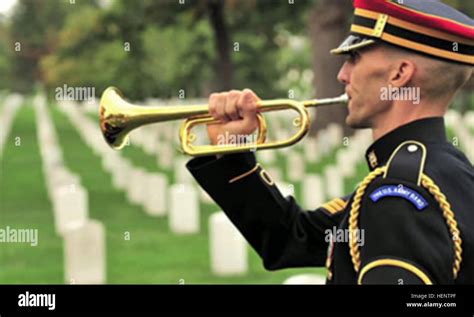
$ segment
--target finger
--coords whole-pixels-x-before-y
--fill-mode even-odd
[[[258,121],[256,115],[258,110],[257,105],[258,101],[260,100],[254,92],[249,89],[245,89],[242,93],[239,99],[239,106],[243,120],[241,124],[242,128],[246,134],[250,134],[254,132],[258,126]]]
[[[225,110],[226,116],[232,120],[238,120],[242,118],[239,115],[239,109],[237,106],[237,104],[241,94],[242,93],[236,90],[231,90],[228,94],[226,101]]]
[[[261,101],[260,100],[260,99],[254,91],[250,89],[247,88],[243,90],[243,92],[246,96],[246,98],[250,98],[255,102]]]
[[[254,92],[249,89],[245,89],[242,94],[240,99],[239,100],[240,109],[242,110],[242,114],[244,118],[247,116],[254,116],[257,111],[257,104],[260,99],[257,96]]]
[[[218,94],[216,93],[212,93],[209,97],[209,114],[215,119],[217,119],[217,113],[216,108],[217,110],[217,104]]]
[[[252,134],[257,129],[258,125],[258,121],[256,115],[252,116],[249,115],[245,117],[244,118],[241,122],[242,132],[244,134]]]
[[[225,105],[226,101],[227,93],[220,93],[217,95],[216,104],[216,119],[221,121],[225,123],[225,122],[229,121],[226,115],[225,114]]]

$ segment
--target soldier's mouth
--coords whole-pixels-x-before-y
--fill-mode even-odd
[[[350,94],[348,87],[347,89],[346,87],[345,92],[348,97],[349,101],[352,99],[351,92]]]

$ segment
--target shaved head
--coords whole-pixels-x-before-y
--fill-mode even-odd
[[[451,101],[456,94],[468,81],[472,75],[474,67],[470,66],[429,57],[403,49],[398,48],[387,44],[380,44],[386,53],[395,59],[409,59],[417,65],[417,69],[409,86],[420,87],[421,94],[421,98],[430,101],[439,101],[440,99],[447,102]]]

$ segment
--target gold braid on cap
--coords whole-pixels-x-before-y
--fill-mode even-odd
[[[442,211],[453,240],[454,248],[454,256],[453,271],[454,279],[457,278],[460,268],[462,260],[462,241],[458,225],[453,212],[451,206],[446,197],[430,177],[423,173],[421,181],[421,185],[430,192],[438,203]],[[350,241],[349,239],[350,253],[354,269],[358,274],[361,264],[360,255],[360,251],[355,235],[358,230],[358,219],[360,211],[361,202],[367,188],[375,178],[385,173],[388,167],[384,166],[376,169],[367,175],[358,188],[354,197],[351,207],[349,219]]]

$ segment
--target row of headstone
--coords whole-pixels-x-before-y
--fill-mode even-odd
[[[247,243],[240,233],[234,226],[223,212],[213,213],[209,218],[209,238],[210,258],[211,271],[218,276],[238,275],[245,274],[248,270]],[[191,234],[199,232],[200,228],[199,207],[197,193],[193,180],[189,172],[184,168],[188,158],[182,157],[176,157],[173,163],[174,177],[175,184],[169,186],[169,207],[168,222],[171,231],[177,234]],[[140,202],[140,190],[130,192],[132,195],[129,200],[136,202]],[[130,180],[130,186],[133,188],[140,188],[141,181],[134,182],[134,176]],[[206,193],[201,190],[201,200],[208,202],[212,201]],[[142,179],[146,178],[146,171],[137,171],[137,179]],[[154,197],[157,203],[163,200],[156,194],[149,193],[147,197]],[[155,188],[155,192],[160,185],[149,184],[148,188]],[[137,138],[146,138],[146,133],[138,134]],[[163,145],[157,154],[163,156]],[[147,131],[144,129],[145,132],[152,133],[156,133],[156,131]],[[158,193],[165,194],[167,190],[163,190]],[[146,147],[146,143],[142,145]],[[156,182],[160,182],[157,178]]]
[[[168,222],[171,231],[177,234],[191,234],[199,232],[200,228],[198,193],[195,188],[194,181],[189,173],[185,168],[187,158],[179,157],[174,160],[173,165],[175,183],[168,187],[167,178],[157,173],[149,173],[143,169],[133,166],[116,152],[107,152],[102,161],[104,169],[111,173],[114,186],[118,189],[125,190],[127,198],[131,203],[144,205],[146,211],[151,215],[165,215],[168,209]],[[248,270],[247,245],[245,240],[223,212],[219,212],[211,215],[209,219],[209,242],[211,271],[218,276],[236,275],[245,274]],[[146,128],[144,133],[135,133],[132,139],[146,138],[146,133],[157,133]],[[82,121],[80,114],[73,114],[74,110],[62,108],[79,122]],[[210,201],[209,197],[205,192],[201,191],[204,200]],[[75,128],[84,129],[88,124],[81,124]],[[164,204],[167,194],[169,198],[169,205]]]
[[[343,131],[340,125],[330,123],[327,128],[322,130],[318,131],[317,138],[317,150],[318,155],[323,156],[329,154],[333,149],[338,147],[343,144]]]
[[[50,117],[45,96],[37,95],[33,100],[36,116],[38,142],[40,146],[44,174],[47,183],[46,185],[53,209],[54,221],[56,233],[63,238],[64,252],[64,262],[65,282],[73,284],[103,284],[106,280],[106,266],[105,237],[103,225],[99,222],[89,218],[88,192],[80,183],[80,178],[69,170],[65,165],[53,123]]]
[[[284,158],[286,166],[286,178],[282,178],[282,170],[278,166],[274,164],[275,160],[268,159],[267,155],[262,155],[265,151],[257,152],[258,159],[277,183],[290,182],[286,184],[301,184],[301,189],[300,198],[303,207],[307,209],[313,209],[319,206],[327,200],[346,195],[345,180],[356,176],[357,166],[364,158],[365,149],[371,144],[371,134],[369,130],[359,130],[352,136],[342,142],[342,130],[335,129],[332,125],[325,130],[334,132],[326,132],[317,137],[332,138],[332,146],[327,148],[331,148],[340,147],[335,153],[335,160],[329,165],[325,166],[321,174],[306,174],[306,165],[311,162],[317,162],[324,156],[319,153],[310,159],[311,155],[310,150],[313,152],[318,151],[318,143],[323,142],[311,137],[302,141],[304,145],[303,151],[294,150],[292,147],[288,152],[279,154]],[[306,145],[309,140],[310,146]],[[287,185],[282,188],[288,188]]]
[[[185,168],[184,157],[173,161],[175,176],[177,183],[169,187],[169,181],[165,175],[157,172],[150,172],[138,166],[133,165],[129,160],[121,156],[120,152],[108,149],[98,151],[101,155],[103,169],[111,174],[113,186],[118,190],[124,191],[126,199],[132,204],[141,206],[147,215],[154,217],[167,215],[171,231],[178,234],[190,234],[199,232],[199,195],[189,173]],[[99,128],[90,124],[92,120],[80,112],[74,104],[64,105],[60,107],[76,128],[83,139],[87,142],[85,138],[92,136],[96,139],[100,134]],[[101,147],[107,146],[103,140]],[[202,199],[208,199],[205,195]]]
[[[146,213],[153,216],[160,216],[166,214],[166,195],[161,194],[166,190],[167,179],[162,175],[157,173],[151,174],[147,173],[144,169],[134,166],[131,162],[120,155],[120,152],[110,149],[102,138],[98,125],[93,123],[91,119],[78,110],[78,104],[73,102],[60,103],[60,108],[70,121],[75,127],[82,139],[92,150],[100,156],[103,169],[111,174],[112,183],[115,189],[125,191],[126,197],[131,203],[142,205]]]
[[[49,114],[49,110],[46,105],[46,100],[43,96],[37,95],[32,102],[36,110],[37,134],[43,166],[43,172],[45,176],[48,194],[53,207],[56,233],[61,235],[70,228],[73,228],[85,223],[88,218],[87,199],[87,194],[81,186],[79,177],[68,169],[65,164],[54,126]]]
[[[325,199],[325,190],[323,185],[324,183],[322,177],[316,174],[310,174],[305,176],[302,183],[302,205],[306,210],[312,209],[316,209],[324,203]]]
[[[322,156],[322,154],[318,152],[318,141],[317,137],[312,137],[310,136],[303,140],[303,153],[305,158],[307,162],[313,163],[318,161]]]
[[[306,167],[306,163],[304,158],[302,154],[296,151],[288,152],[288,153],[286,157],[286,162],[287,166],[286,169],[287,173],[287,177],[290,182],[296,182],[301,181],[305,174]]]
[[[347,194],[345,186],[345,183],[348,178],[352,178],[356,176],[357,168],[358,164],[365,159],[365,151],[372,141],[371,140],[371,134],[369,130],[359,130],[352,136],[347,138],[347,139],[341,148],[339,148],[335,155],[335,160],[333,164],[326,166],[323,173],[324,181],[323,180],[326,195],[325,200],[341,197]]]
[[[6,97],[3,101],[3,108],[1,108],[0,119],[0,159],[3,153],[3,148],[6,141],[10,132],[11,126],[15,117],[23,102],[23,97],[18,94],[11,94]]]

